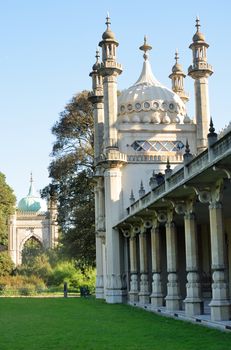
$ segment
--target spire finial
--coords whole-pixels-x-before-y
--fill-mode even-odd
[[[177,65],[179,58],[179,56],[178,49],[176,47],[175,54],[175,59]]]
[[[30,177],[30,184],[29,189],[28,196],[34,196],[35,194],[33,182],[34,182],[33,179],[32,171],[31,170]]]
[[[133,194],[133,189],[131,189],[130,199],[129,197],[129,199],[131,204],[133,204],[135,201],[134,192]]]
[[[145,34],[144,39],[144,44],[138,48],[142,51],[144,51],[144,53],[143,57],[145,61],[149,58],[148,57],[147,51],[152,49],[152,45],[151,47],[148,43],[147,45],[147,37]]]
[[[213,143],[217,141],[217,132],[216,134],[215,129],[213,123],[212,116],[210,119],[210,123],[209,132],[207,136],[208,138],[208,146],[210,147]]]
[[[213,122],[212,117],[210,117],[210,123],[209,132],[210,134],[214,134],[215,130]]]
[[[195,27],[197,28],[197,32],[201,31],[200,30],[200,25],[201,27],[200,22],[199,16],[196,16],[196,23]]]
[[[143,185],[143,181],[141,180],[139,192],[139,197],[141,197],[145,195],[145,190]]]
[[[190,152],[190,148],[189,146],[188,139],[186,139],[185,152],[183,156],[184,160],[185,165],[186,164],[189,163],[192,159],[193,157],[191,153]]]
[[[98,46],[96,49],[96,57],[95,55],[96,59],[96,63],[98,63],[99,62],[100,54]]]
[[[168,170],[170,170],[171,166],[170,164],[169,157],[167,157],[167,161],[166,168]]]
[[[190,150],[189,146],[188,139],[186,139],[185,152],[186,154],[190,154]]]
[[[167,162],[165,172],[165,176],[166,178],[170,176],[172,173],[171,165],[170,164],[169,157],[167,157]]]
[[[109,29],[111,22],[109,14],[109,12],[107,12],[106,23],[105,23],[107,26],[107,31]]]

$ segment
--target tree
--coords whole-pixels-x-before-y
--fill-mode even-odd
[[[89,264],[94,265],[95,261],[94,212],[93,165],[93,112],[92,105],[88,100],[88,91],[83,91],[72,98],[72,100],[66,105],[65,110],[60,114],[60,118],[51,129],[56,138],[52,152],[53,159],[49,168],[52,185],[44,189],[43,195],[47,195],[53,187],[54,188],[58,199],[58,222],[61,228],[62,234],[61,240],[63,252],[72,258],[80,260],[85,264]]]
[[[16,200],[15,195],[14,197],[13,191],[7,183],[6,183],[4,174],[0,172],[0,245],[7,246],[8,238],[8,221],[9,215],[13,213]]]

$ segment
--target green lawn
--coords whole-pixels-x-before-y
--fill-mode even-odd
[[[80,349],[85,350],[110,349],[123,350],[129,349],[134,350],[189,350],[227,350],[231,349],[231,334],[226,333],[156,315],[152,313],[125,305],[110,305],[92,298],[87,299],[79,298],[46,298],[42,299],[34,298],[0,298],[0,350],[32,350],[36,349],[43,350],[49,349],[64,350]]]

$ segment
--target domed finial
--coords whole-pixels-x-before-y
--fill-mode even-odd
[[[30,177],[30,183],[34,182],[33,181],[33,175],[31,170]]]
[[[197,16],[196,19],[196,23],[195,27],[197,28],[197,32],[201,31],[200,30],[200,25],[201,27],[200,22],[199,16]]]
[[[144,39],[144,44],[138,48],[143,51],[144,51],[144,55],[143,55],[145,62],[148,58],[148,56],[147,51],[152,49],[152,45],[151,47],[148,43],[147,45],[147,38],[145,34]]]
[[[109,12],[107,12],[106,23],[105,24],[107,25],[107,29],[108,31],[111,24],[111,21],[109,16]]]

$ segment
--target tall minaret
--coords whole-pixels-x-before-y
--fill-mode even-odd
[[[116,49],[119,44],[115,38],[115,34],[111,31],[110,26],[111,22],[108,14],[106,21],[107,28],[102,37],[103,40],[99,43],[99,46],[102,47],[102,61],[100,71],[100,73],[103,77],[104,101],[104,116],[105,120],[104,129],[104,146],[106,151],[110,151],[110,148],[114,149],[118,147],[118,141],[116,125],[117,113],[117,77],[122,71],[122,67],[116,60]]]
[[[188,94],[184,91],[184,79],[186,76],[184,72],[183,71],[182,66],[178,63],[179,57],[178,50],[176,50],[175,55],[175,63],[173,67],[172,68],[172,72],[169,76],[169,77],[172,81],[172,90],[177,94],[178,94],[181,99],[184,103],[187,103],[189,99],[189,98]]]
[[[92,68],[92,72],[89,74],[92,78],[92,92],[90,93],[89,100],[93,103],[94,126],[94,152],[95,174],[95,222],[96,244],[96,268],[97,272],[96,277],[96,298],[104,298],[104,287],[103,266],[103,262],[105,259],[105,250],[103,242],[105,235],[105,208],[104,185],[104,179],[103,175],[104,169],[100,165],[100,161],[104,152],[103,148],[104,130],[104,117],[103,94],[103,80],[102,76],[99,71],[100,67],[100,63],[99,59],[100,57],[98,49],[96,52],[96,61]]]
[[[209,126],[210,115],[209,106],[208,81],[208,77],[213,73],[212,66],[207,63],[207,56],[206,51],[209,46],[205,41],[205,37],[200,31],[200,22],[197,16],[196,22],[196,26],[197,30],[193,38],[193,43],[188,47],[192,49],[193,57],[193,63],[188,69],[188,75],[192,77],[195,81],[194,85],[195,95],[195,99],[197,131],[197,149],[198,153],[204,151],[207,147],[207,137]]]
[[[120,152],[118,147],[117,117],[117,77],[122,71],[121,65],[116,60],[116,49],[118,45],[114,34],[110,28],[110,19],[108,15],[106,21],[107,28],[102,36],[103,40],[99,44],[102,48],[102,62],[99,71],[103,77],[104,105],[104,158],[102,161],[102,168],[104,168],[104,193],[102,192],[104,200],[105,213],[105,256],[103,269],[105,278],[103,282],[104,284],[105,296],[107,303],[119,303],[123,301],[126,290],[124,283],[123,264],[123,256],[120,233],[118,229],[114,228],[115,224],[119,220],[121,213],[122,174],[121,173],[121,167],[126,163],[125,156]],[[99,246],[96,247],[97,277],[99,273],[99,254],[104,250],[99,251]],[[99,209],[103,207],[100,203],[100,192],[101,184],[98,182],[98,197]],[[102,287],[101,278],[97,278],[97,292]],[[100,209],[98,212],[98,223],[100,220]],[[105,266],[105,261],[110,262]],[[98,297],[101,297],[99,292]]]
[[[92,78],[92,92],[90,93],[89,100],[93,103],[94,126],[94,152],[95,166],[99,160],[100,156],[103,152],[103,142],[104,124],[104,120],[103,97],[103,84],[102,77],[99,72],[100,64],[99,58],[100,58],[99,52],[97,48],[96,53],[96,61],[92,68],[92,72],[89,74]]]

